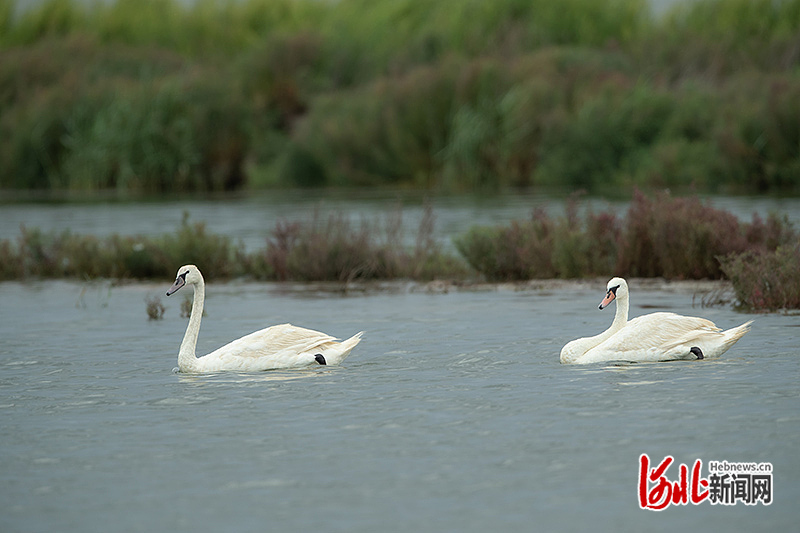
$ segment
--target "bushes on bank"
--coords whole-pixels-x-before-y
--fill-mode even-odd
[[[439,249],[433,238],[433,213],[428,206],[420,224],[415,245],[410,247],[404,245],[401,234],[401,216],[399,212],[381,222],[362,220],[356,225],[341,213],[322,216],[317,212],[308,224],[278,222],[267,243],[264,261],[269,267],[273,279],[281,280],[349,282],[355,280],[394,279],[400,278],[422,280],[427,280],[439,277],[461,279],[468,273],[465,267],[458,259]]]
[[[651,199],[641,193],[636,193],[624,219],[619,219],[612,213],[588,213],[582,221],[577,215],[575,205],[569,207],[565,217],[554,220],[536,212],[530,220],[513,222],[505,227],[473,228],[456,240],[456,246],[471,266],[490,280],[496,281],[559,277],[564,278],[599,276],[604,277],[613,273],[633,277],[662,277],[670,279],[721,279],[724,274],[720,261],[746,252],[771,253],[779,247],[797,242],[798,234],[786,220],[773,215],[765,222],[756,216],[751,223],[742,223],[732,214],[716,209],[696,198],[672,198],[665,192]]]
[[[610,212],[582,211],[577,199],[570,202],[562,217],[551,217],[538,209],[527,219],[496,227],[475,226],[453,241],[461,257],[446,251],[433,237],[434,214],[427,208],[412,246],[403,241],[401,212],[380,221],[362,220],[356,223],[341,213],[324,216],[318,213],[305,223],[279,222],[271,232],[264,249],[248,252],[227,237],[210,233],[203,223],[190,223],[186,214],[178,231],[155,238],[113,235],[103,238],[62,232],[49,234],[24,226],[17,241],[0,241],[0,280],[36,278],[171,278],[177,266],[187,263],[200,264],[209,279],[249,276],[260,280],[337,281],[403,279],[424,280],[439,279],[462,280],[477,275],[489,281],[513,281],[549,278],[607,277],[616,274],[631,277],[661,277],[669,279],[731,279],[741,305],[756,309],[798,308],[800,290],[800,235],[786,219],[771,214],[765,221],[756,215],[750,223],[739,222],[732,214],[713,208],[697,198],[673,198],[665,193],[652,198],[637,193],[623,219]]]
[[[87,279],[100,278],[135,279],[170,278],[179,265],[194,262],[204,265],[204,270],[210,277],[223,278],[246,274],[245,270],[240,267],[244,253],[242,247],[234,244],[230,238],[209,233],[203,223],[190,223],[185,215],[179,231],[155,238],[113,235],[104,238],[88,235],[77,235],[67,231],[51,233],[45,233],[36,228],[22,227],[17,242],[0,241],[0,251],[3,255],[0,268],[0,279],[53,278],[68,278]]]
[[[104,238],[88,235],[77,235],[68,231],[45,233],[36,228],[22,227],[17,241],[0,241],[0,280],[36,278],[66,278],[89,279],[101,277],[123,279],[169,279],[180,265],[190,263],[200,264],[208,279],[227,279],[238,276],[250,276],[260,280],[327,281],[349,281],[400,278],[426,280],[437,278],[462,279],[468,275],[468,269],[458,258],[442,250],[433,237],[434,216],[429,207],[421,221],[415,245],[408,247],[401,239],[402,222],[399,212],[383,221],[364,220],[355,225],[341,213],[323,217],[318,213],[305,224],[279,222],[272,231],[265,249],[248,253],[229,237],[209,232],[203,222],[191,223],[186,213],[178,231],[154,237],[112,235]]]
[[[737,299],[742,306],[748,309],[763,310],[796,309],[800,307],[800,246],[796,243],[783,245],[774,250],[748,251],[742,254],[729,256],[722,261],[722,268],[726,276],[731,279]]]

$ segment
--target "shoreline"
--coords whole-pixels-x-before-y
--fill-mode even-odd
[[[468,280],[442,279],[427,281],[418,281],[407,279],[340,282],[330,281],[293,281],[255,280],[244,277],[226,280],[211,281],[206,285],[216,290],[235,289],[245,289],[249,287],[267,287],[285,294],[309,294],[313,293],[353,295],[358,294],[391,293],[416,293],[445,294],[449,292],[545,292],[557,290],[594,290],[603,291],[609,278],[551,279],[536,279],[512,282],[492,282],[480,280]],[[726,279],[712,280],[672,280],[664,278],[634,278],[626,278],[630,287],[635,290],[675,292],[695,294],[716,291],[733,290],[732,282]],[[119,288],[144,288],[150,290],[168,288],[172,280],[166,279],[162,282],[150,279],[146,280],[101,278],[79,280],[72,278],[41,278],[35,279],[0,281],[0,285],[37,285],[53,283],[69,284],[82,287],[97,285]]]

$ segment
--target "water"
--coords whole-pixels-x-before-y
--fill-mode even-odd
[[[267,325],[288,321],[344,337],[365,329],[364,339],[343,366],[291,371],[190,376],[171,372],[187,320],[179,317],[179,300],[168,299],[164,321],[147,321],[144,299],[162,293],[171,283],[109,286],[67,282],[0,283],[0,530],[7,532],[72,531],[475,531],[586,530],[667,531],[692,529],[793,531],[800,516],[800,462],[795,445],[800,441],[798,315],[758,315],[752,330],[720,360],[630,365],[562,366],[557,357],[565,341],[605,329],[613,316],[595,308],[604,291],[603,281],[525,290],[498,289],[427,292],[426,287],[399,283],[342,294],[320,286],[233,283],[209,285],[198,353],[206,353],[229,340]],[[637,509],[637,457],[645,451],[655,462],[670,454],[688,466],[698,459],[773,463],[774,503],[770,506],[687,506],[654,513]],[[661,290],[632,284],[632,316],[655,308],[705,316],[728,328],[752,318],[727,308],[692,308],[692,289],[672,284]],[[677,481],[677,464],[667,475]]]
[[[542,209],[554,216],[563,216],[566,199],[546,194],[527,193],[481,196],[470,195],[426,197],[418,192],[383,190],[352,191],[300,190],[249,194],[245,196],[233,195],[202,199],[191,199],[143,202],[25,203],[14,202],[0,205],[0,239],[17,239],[22,225],[50,232],[68,229],[74,233],[104,236],[112,234],[158,236],[178,230],[185,211],[192,221],[204,221],[211,232],[230,236],[243,243],[248,250],[262,249],[278,221],[308,223],[317,213],[324,221],[330,213],[343,214],[357,224],[363,222],[385,224],[398,215],[402,217],[405,242],[413,245],[426,203],[431,206],[435,217],[435,238],[444,246],[450,246],[452,237],[464,232],[476,224],[496,225],[530,217],[532,209]],[[732,212],[743,220],[750,221],[754,212],[765,218],[772,211],[787,216],[796,226],[800,225],[800,198],[711,196],[707,199],[712,206]],[[587,197],[580,204],[597,212],[612,211],[623,217],[628,207],[628,201]]]

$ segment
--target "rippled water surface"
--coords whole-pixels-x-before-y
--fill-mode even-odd
[[[311,287],[237,283],[209,285],[198,351],[206,353],[231,339],[264,326],[287,321],[344,337],[365,329],[364,339],[343,366],[251,374],[183,375],[172,371],[186,322],[179,314],[179,300],[163,299],[168,308],[162,321],[147,321],[144,298],[162,294],[172,280],[159,285],[111,285],[56,282],[0,284],[0,531],[421,531],[686,530],[700,526],[715,530],[786,531],[796,528],[800,495],[799,316],[738,314],[729,308],[692,308],[692,291],[675,285],[660,290],[632,285],[632,316],[655,308],[706,316],[725,328],[756,318],[753,330],[720,360],[630,365],[561,366],[557,354],[566,341],[603,330],[613,314],[597,311],[603,282],[536,290],[452,290],[441,294],[404,284],[343,294]],[[687,506],[654,513],[640,510],[636,501],[638,456],[645,451],[654,461],[673,454],[677,463],[718,460],[773,463],[774,503],[770,506]],[[668,477],[677,481],[676,465]]]

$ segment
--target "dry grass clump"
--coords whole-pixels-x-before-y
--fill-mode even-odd
[[[576,199],[569,202],[565,217],[551,218],[540,212],[535,212],[529,221],[515,221],[504,227],[476,227],[456,239],[456,246],[472,267],[491,280],[518,280],[555,277],[564,278],[607,276],[613,273],[634,277],[663,277],[669,279],[721,279],[724,275],[721,259],[741,256],[745,253],[758,254],[773,253],[779,247],[797,242],[797,233],[786,219],[771,215],[766,222],[756,215],[751,223],[742,223],[732,214],[712,207],[696,197],[674,198],[665,192],[650,198],[637,191],[623,220],[613,214],[588,212],[582,220],[578,215]]]
[[[742,254],[726,257],[722,262],[722,271],[731,279],[737,299],[744,308],[755,310],[800,309],[800,244],[790,245],[783,245],[774,250],[748,251]]]
[[[432,279],[436,277],[461,278],[467,271],[459,260],[441,251],[433,238],[434,218],[431,208],[427,207],[420,225],[415,245],[410,249],[402,242],[402,220],[399,212],[395,215],[387,218],[383,223],[365,220],[355,223],[341,213],[334,213],[324,217],[317,210],[308,224],[279,222],[268,241],[264,259],[275,279],[281,280],[349,282],[355,280],[388,279],[404,278],[411,279]]]
[[[145,299],[146,305],[146,309],[149,320],[159,320],[163,319],[165,308],[159,296],[149,296]]]
[[[717,279],[723,276],[717,258],[744,251],[757,243],[747,243],[745,226],[733,214],[714,208],[704,203],[698,197],[673,198],[663,192],[652,199],[637,191],[628,212],[624,225],[625,230],[619,241],[616,270],[637,277],[663,277],[671,279]]]

